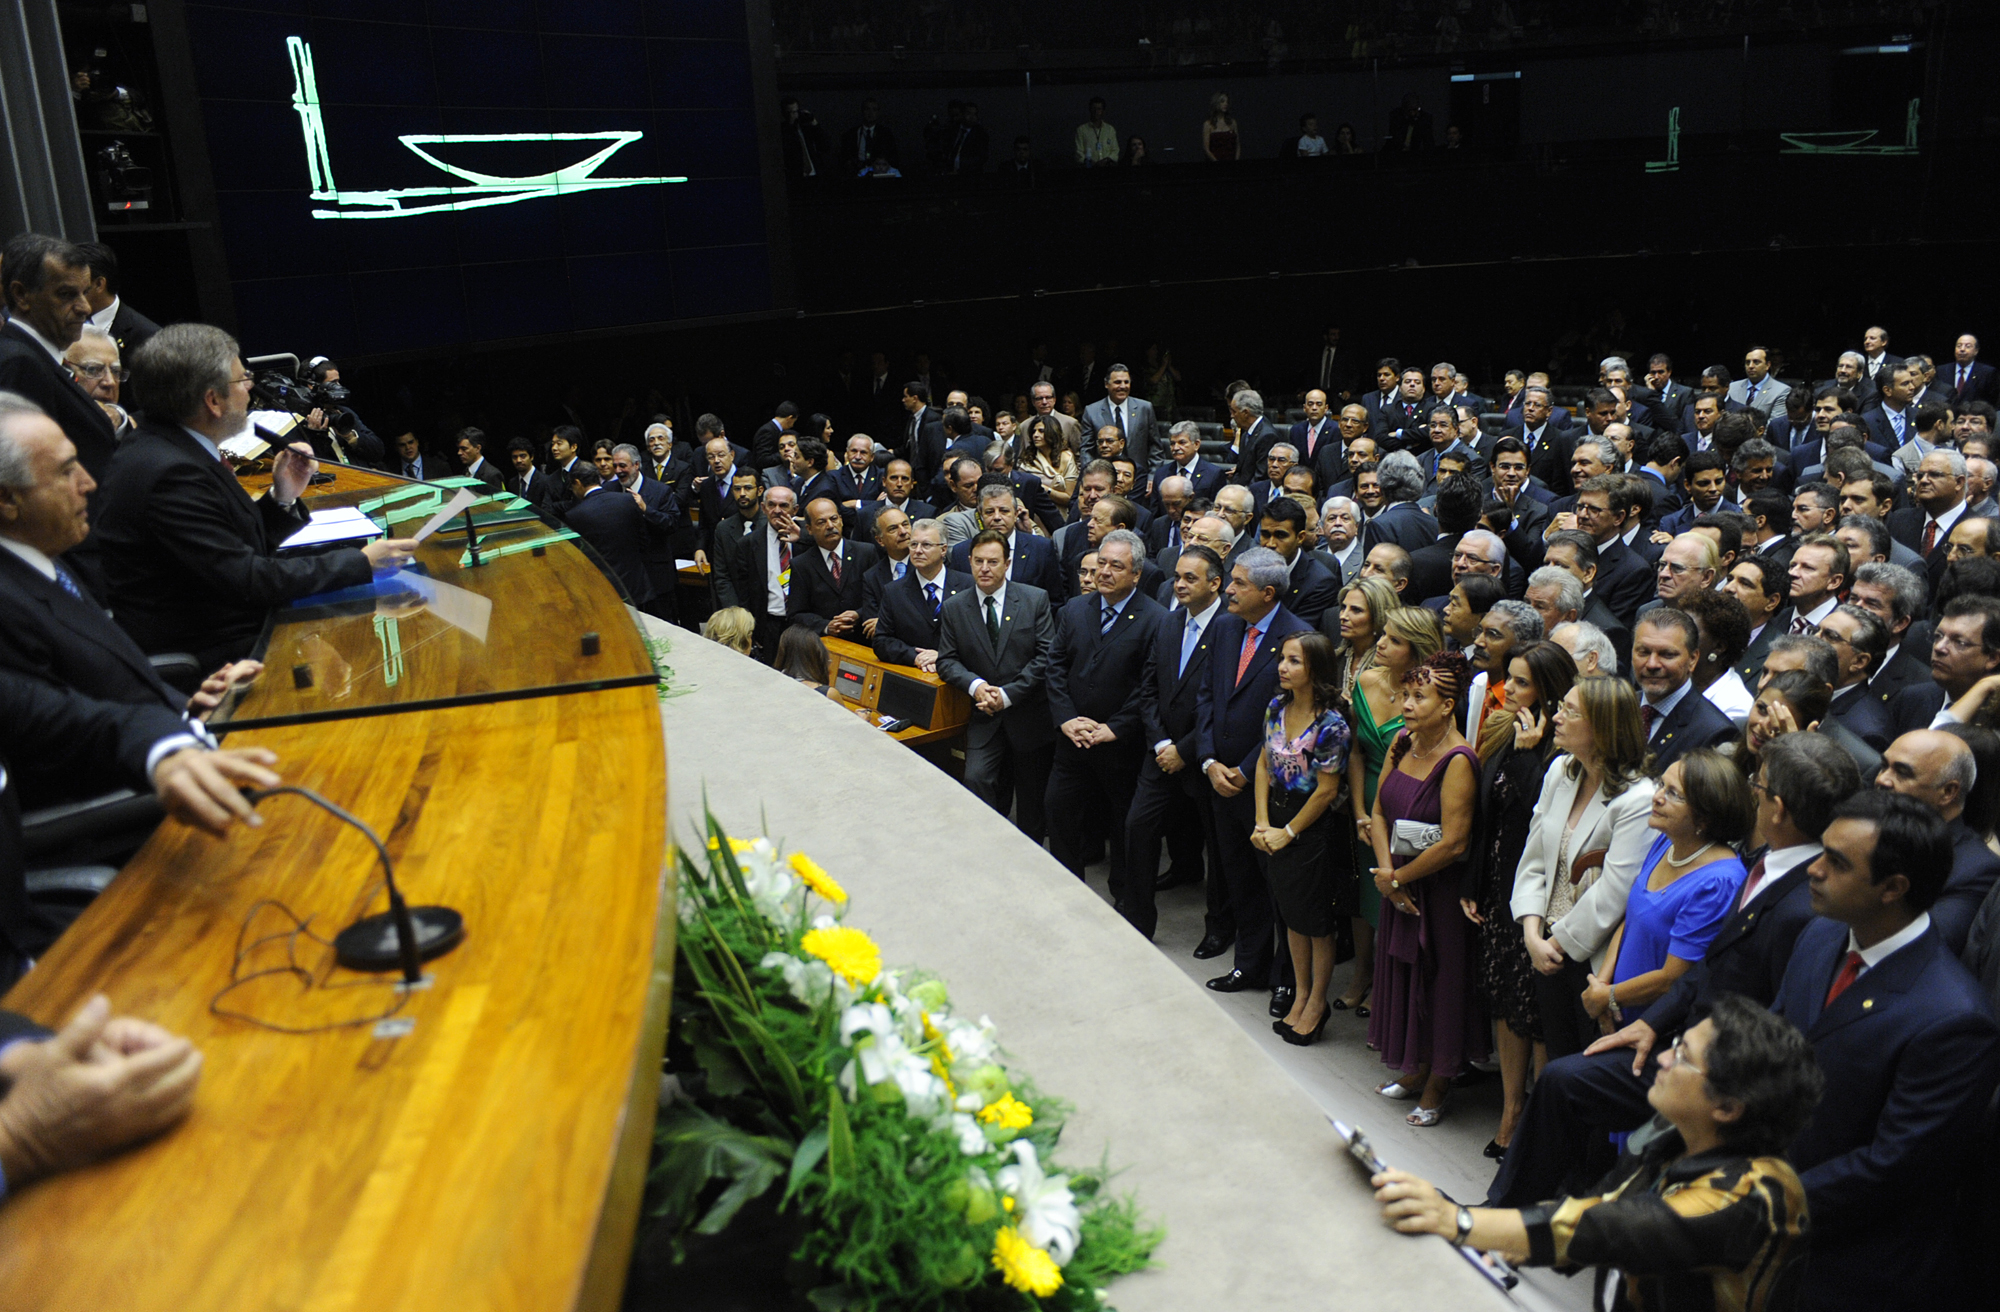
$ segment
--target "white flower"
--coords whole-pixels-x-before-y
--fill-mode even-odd
[[[969,1092],[959,1095],[954,1105],[957,1111],[975,1113],[984,1107],[984,1100],[981,1094],[977,1092]]]
[[[1014,1220],[1021,1235],[1032,1243],[1047,1250],[1059,1266],[1066,1263],[1073,1254],[1080,1238],[1080,1216],[1065,1175],[1045,1176],[1041,1170],[1033,1143],[1019,1138],[1012,1144],[1017,1163],[1001,1168],[995,1177],[999,1188],[1015,1201]]]
[[[938,1023],[945,1036],[955,1067],[977,1068],[993,1061],[997,1048],[994,1038],[994,1026],[989,1017],[982,1016],[977,1026],[962,1019],[954,1018]]]
[[[754,906],[767,919],[777,923],[787,919],[787,903],[798,900],[794,895],[801,887],[795,875],[778,858],[776,851],[766,839],[761,838],[735,852],[735,858]]]
[[[786,953],[774,951],[766,954],[758,963],[761,968],[778,970],[782,973],[788,992],[799,1002],[810,1008],[829,1000],[830,993],[837,1005],[846,1005],[852,998],[852,987],[843,979],[836,977],[826,963],[817,959],[807,961]]]
[[[944,1108],[948,1093],[944,1082],[933,1073],[928,1059],[910,1050],[887,1006],[880,1003],[863,1003],[848,1007],[841,1017],[840,1037],[843,1044],[856,1048],[856,1059],[843,1070],[840,1082],[851,1097],[856,1091],[856,1073],[871,1086],[887,1080],[894,1082],[911,1115],[930,1118]],[[864,1031],[871,1035],[868,1042],[856,1044],[853,1036]]]
[[[950,1130],[957,1135],[961,1152],[968,1156],[979,1156],[988,1151],[991,1145],[973,1116],[959,1110],[950,1116]]]

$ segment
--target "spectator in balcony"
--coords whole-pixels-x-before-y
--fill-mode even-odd
[[[1233,162],[1238,158],[1240,140],[1237,121],[1229,114],[1229,99],[1227,94],[1218,92],[1211,98],[1209,114],[1202,126],[1203,148],[1206,158],[1215,162]]]
[[[1303,158],[1324,156],[1332,152],[1326,140],[1320,133],[1318,121],[1314,114],[1308,112],[1300,118],[1300,132],[1293,144],[1292,155]]]
[[[1330,153],[1337,155],[1355,155],[1364,153],[1358,143],[1355,131],[1351,123],[1343,122],[1337,126]]]
[[[956,174],[975,174],[983,171],[989,150],[988,131],[978,123],[978,107],[976,102],[964,102],[958,127],[953,136],[947,162],[949,172]]]
[[[1411,92],[1404,96],[1401,105],[1390,114],[1388,150],[1403,153],[1427,151],[1435,146],[1433,121],[1430,113],[1422,108],[1418,94]]]
[[[1120,144],[1116,128],[1105,121],[1105,101],[1100,97],[1094,97],[1088,102],[1089,119],[1075,130],[1075,155],[1077,163],[1085,167],[1115,166],[1120,161]]]
[[[811,113],[801,110],[797,97],[786,97],[781,103],[781,136],[786,176],[793,179],[818,177],[830,162],[830,151],[826,136]]]
[[[996,171],[1010,181],[1020,185],[1027,185],[1032,182],[1037,172],[1031,153],[1031,142],[1029,136],[1021,135],[1014,139],[1011,158],[1001,161]]]
[[[890,165],[888,176],[901,176],[895,169],[899,158],[895,135],[888,125],[880,121],[878,102],[871,98],[862,103],[860,122],[846,132],[841,139],[841,154],[850,167],[850,173],[862,171],[880,172],[869,167],[878,159]]]

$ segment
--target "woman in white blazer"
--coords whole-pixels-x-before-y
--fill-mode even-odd
[[[1623,917],[1628,895],[1654,836],[1648,828],[1654,784],[1643,774],[1646,746],[1636,691],[1629,683],[1611,676],[1580,678],[1562,701],[1551,728],[1556,755],[1545,774],[1509,905],[1535,967],[1548,1059],[1578,1053],[1597,1037],[1598,1028],[1582,1008],[1581,997]]]

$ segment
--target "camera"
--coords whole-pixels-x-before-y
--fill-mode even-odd
[[[133,210],[149,208],[153,185],[152,170],[135,162],[126,144],[121,140],[115,140],[93,152],[96,180],[109,208],[115,211]]]
[[[356,425],[354,415],[343,406],[351,393],[339,383],[321,383],[291,375],[280,369],[268,369],[255,373],[251,393],[253,409],[284,410],[303,417],[316,409],[321,410],[331,431],[344,434],[351,433]]]

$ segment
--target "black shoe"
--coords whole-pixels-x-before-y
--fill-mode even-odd
[[[1289,1015],[1296,996],[1296,988],[1281,985],[1273,989],[1269,1012],[1274,1018],[1282,1018]]]
[[[1285,1042],[1294,1046],[1309,1046],[1318,1040],[1324,1030],[1330,1012],[1323,1012],[1321,1019],[1310,1032],[1300,1032],[1286,1025],[1280,1032],[1280,1036]]]
[[[1200,871],[1184,872],[1172,868],[1157,877],[1155,886],[1156,892],[1166,891],[1173,888],[1202,882],[1203,876]]]
[[[1212,959],[1230,950],[1233,945],[1233,937],[1220,937],[1212,934],[1206,936],[1194,950],[1192,955],[1197,959],[1202,960]]]
[[[1497,1139],[1489,1142],[1483,1150],[1483,1155],[1487,1158],[1497,1160],[1505,1159],[1508,1148],[1497,1143]]]
[[[1205,983],[1208,989],[1221,993],[1233,993],[1263,986],[1253,982],[1249,975],[1240,969],[1233,969],[1226,974],[1210,979]]]

